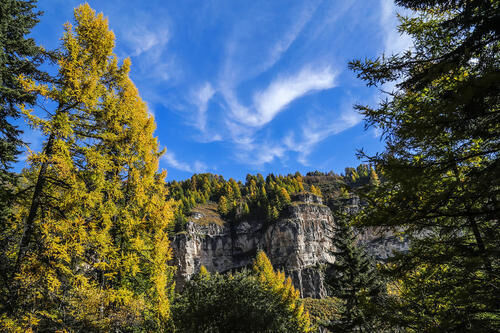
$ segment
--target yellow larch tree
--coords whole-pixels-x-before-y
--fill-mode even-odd
[[[170,321],[170,303],[173,292],[173,268],[167,265],[172,256],[168,238],[168,231],[173,221],[173,204],[165,199],[164,172],[158,173],[159,159],[162,153],[154,135],[155,123],[129,77],[130,61],[126,59],[120,67],[113,52],[114,36],[102,14],[97,15],[87,3],[75,9],[75,27],[66,24],[59,61],[59,73],[53,86],[40,85],[30,80],[20,78],[27,92],[37,93],[48,101],[45,108],[54,107],[43,117],[39,117],[31,110],[23,109],[29,124],[42,131],[46,138],[42,151],[31,155],[29,169],[24,172],[27,196],[17,204],[12,229],[17,231],[18,246],[13,247],[8,257],[16,264],[12,275],[11,302],[3,306],[6,314],[0,318],[0,328],[8,331],[41,330],[116,331],[123,327],[139,329],[144,326],[157,331],[166,331]]]
[[[256,275],[259,282],[268,292],[278,295],[286,306],[289,312],[293,314],[293,318],[300,332],[313,332],[314,328],[310,321],[309,313],[305,311],[303,305],[300,300],[300,292],[294,288],[290,277],[286,278],[284,273],[279,271],[275,272],[269,259],[263,251],[259,251],[253,265],[253,270]]]
[[[321,197],[322,195],[321,190],[317,187],[313,185],[311,185],[310,191],[314,194]]]

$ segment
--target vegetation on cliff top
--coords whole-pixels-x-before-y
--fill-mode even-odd
[[[217,203],[217,211],[221,217],[230,222],[236,222],[244,219],[253,220],[275,221],[291,202],[290,196],[302,192],[307,192],[324,197],[327,201],[342,198],[348,198],[353,190],[370,184],[379,182],[379,178],[374,168],[361,163],[357,168],[346,168],[344,176],[333,173],[311,172],[303,176],[299,173],[285,176],[270,174],[265,178],[261,175],[247,175],[245,183],[233,179],[225,180],[222,176],[214,175],[209,173],[193,175],[190,179],[178,182],[174,181],[167,184],[169,194],[168,198],[176,200],[178,204],[175,214],[175,232],[183,231],[185,224],[192,213],[204,211],[213,217],[212,220],[220,222],[213,214],[213,203]]]

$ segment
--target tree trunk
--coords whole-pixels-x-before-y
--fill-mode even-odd
[[[46,178],[45,178],[48,167],[48,162],[44,161],[41,166],[37,179],[30,207],[29,214],[24,223],[24,231],[20,243],[15,268],[13,274],[13,276],[20,272],[22,262],[28,250],[29,246],[34,230],[34,223],[41,201],[42,194],[45,184]],[[54,139],[54,134],[51,134],[45,148],[45,154],[49,159],[52,154]]]

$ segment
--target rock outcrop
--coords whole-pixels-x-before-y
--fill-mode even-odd
[[[236,224],[224,223],[199,223],[205,217],[199,212],[192,215],[185,231],[176,235],[172,241],[177,272],[176,284],[179,289],[204,265],[211,272],[225,272],[249,267],[254,259],[258,250],[264,250],[275,268],[283,271],[292,278],[294,284],[303,297],[321,298],[326,296],[322,266],[335,261],[331,240],[334,236],[334,221],[330,208],[323,204],[321,197],[306,193],[292,195],[292,203],[277,221],[270,223],[259,221],[244,221]],[[357,231],[358,244],[365,247],[370,255],[380,262],[386,260],[394,250],[403,251],[408,250],[408,242],[400,239],[392,233],[376,228],[366,228]],[[359,199],[353,197],[340,202],[344,211],[355,214],[359,207]],[[223,222],[219,217],[217,222]]]
[[[333,263],[335,259],[331,254],[331,239],[333,235],[333,219],[330,209],[322,203],[321,198],[310,194],[302,194],[293,198],[295,200],[281,218],[270,224],[260,221],[244,221],[234,225],[227,223],[220,225],[215,224],[201,225],[196,223],[196,219],[187,223],[186,231],[175,236],[172,243],[177,271],[177,287],[182,288],[183,284],[204,265],[211,272],[223,272],[240,269],[250,266],[258,250],[262,249],[267,255],[275,268],[285,271],[287,276],[291,276],[295,286],[300,292],[302,297],[312,297],[317,298],[324,297],[326,293],[323,281],[323,275],[320,266],[327,263]]]
[[[364,247],[368,253],[377,261],[382,262],[387,260],[391,255],[392,257],[394,251],[399,251],[403,252],[408,250],[409,246],[409,240],[401,238],[393,232],[379,227],[362,227],[364,228],[355,229],[357,244]],[[358,213],[361,208],[361,203],[359,197],[355,195],[351,195],[350,197],[341,199],[337,198],[328,203],[332,210],[341,210],[345,213],[354,215]]]

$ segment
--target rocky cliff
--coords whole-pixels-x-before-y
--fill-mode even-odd
[[[326,294],[321,266],[335,261],[330,240],[334,236],[334,221],[330,208],[323,204],[321,198],[312,194],[301,193],[292,197],[292,203],[277,221],[270,223],[259,221],[244,221],[236,224],[226,223],[214,217],[215,211],[206,209],[193,214],[186,226],[186,231],[176,235],[172,242],[177,273],[176,282],[179,289],[204,265],[211,272],[225,272],[250,266],[258,250],[264,250],[275,268],[285,271],[286,275],[291,277],[295,286],[300,292],[302,297],[323,298]],[[373,228],[358,231],[358,245],[366,247],[369,253],[378,260],[385,260],[395,250],[407,250],[408,244],[390,233]],[[345,206],[354,212],[359,208],[359,200],[355,199],[345,203]],[[206,215],[212,215],[208,220]]]
[[[202,264],[211,272],[224,272],[250,266],[258,250],[264,250],[276,269],[284,270],[286,275],[291,277],[296,287],[303,297],[312,297],[317,298],[325,296],[326,292],[323,282],[323,277],[319,267],[326,263],[333,263],[335,259],[330,253],[331,247],[329,239],[333,236],[333,219],[330,209],[322,203],[321,198],[310,194],[302,194],[294,197],[291,205],[281,218],[272,223],[265,223],[261,221],[244,221],[234,225],[229,223],[218,225],[214,223],[202,225],[196,221],[203,218],[203,214],[196,214],[187,225],[186,231],[175,236],[172,243],[175,255],[175,263],[177,267],[177,284],[180,289],[185,281],[198,271]]]
[[[407,251],[409,247],[409,243],[407,239],[402,239],[392,231],[386,230],[379,227],[362,227],[364,228],[355,229],[357,241],[357,244],[364,247],[369,254],[377,261],[385,261],[392,255],[394,251]],[[356,214],[361,208],[360,198],[352,194],[349,198],[341,199],[337,198],[328,202],[328,205],[334,210],[341,210],[349,214]]]

